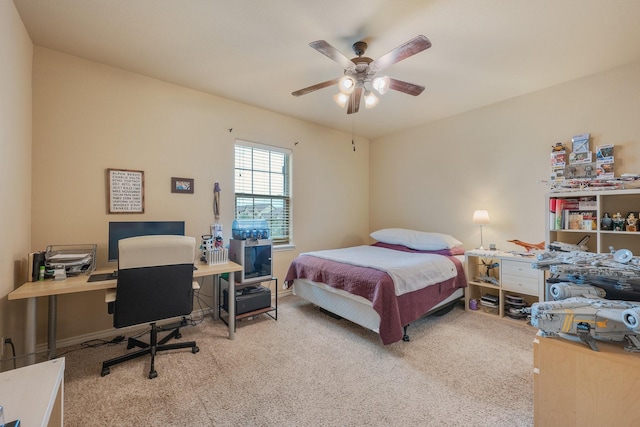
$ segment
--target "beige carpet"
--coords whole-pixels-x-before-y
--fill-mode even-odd
[[[124,344],[80,349],[76,347],[60,349],[66,359],[64,416],[66,426],[450,426],[533,426],[533,403],[532,342],[537,330],[509,319],[496,319],[465,312],[460,306],[444,316],[424,318],[410,326],[411,341],[383,346],[377,335],[345,320],[336,320],[320,312],[317,308],[295,296],[280,297],[277,322],[263,315],[257,319],[239,323],[234,341],[228,339],[226,325],[207,316],[198,326],[183,328],[183,340],[196,339],[201,352],[194,355],[188,349],[159,354],[156,358],[157,379],[148,380],[149,358],[142,358],[112,367],[109,375],[100,377],[102,360],[127,352]]]

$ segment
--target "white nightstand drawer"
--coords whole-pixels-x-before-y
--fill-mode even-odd
[[[538,295],[538,284],[537,271],[533,270],[536,274],[536,278],[528,277],[524,277],[516,275],[502,274],[502,281],[501,285],[504,290],[512,291],[529,295]]]
[[[537,280],[539,272],[539,270],[532,268],[531,262],[521,262],[510,260],[503,260],[501,267],[503,274],[515,276],[532,278]]]

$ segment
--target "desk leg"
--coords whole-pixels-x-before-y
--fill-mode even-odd
[[[228,299],[229,303],[227,304],[228,308],[228,319],[229,335],[229,339],[233,340],[235,332],[235,321],[236,323],[235,314],[236,309],[235,296],[235,275],[232,271],[229,276],[228,284],[229,282],[228,295]]]
[[[36,360],[35,356],[36,348],[37,320],[37,297],[27,298],[26,313],[26,322],[25,351],[28,356],[26,363],[30,365],[34,364]]]
[[[49,359],[54,359],[56,356],[56,340],[57,318],[57,295],[50,295],[48,302],[48,343]]]
[[[213,311],[212,316],[213,320],[218,320],[219,318],[219,303],[220,281],[219,283],[220,278],[219,275],[214,275],[213,278]]]

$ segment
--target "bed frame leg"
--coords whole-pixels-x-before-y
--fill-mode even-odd
[[[404,332],[402,339],[405,342],[409,342],[410,340],[410,339],[407,333],[407,329],[409,325],[405,325],[403,328]]]

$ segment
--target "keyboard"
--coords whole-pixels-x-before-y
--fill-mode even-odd
[[[117,271],[115,271],[111,273],[103,273],[90,275],[88,279],[88,282],[96,282],[100,281],[113,280],[117,279],[118,276]]]

